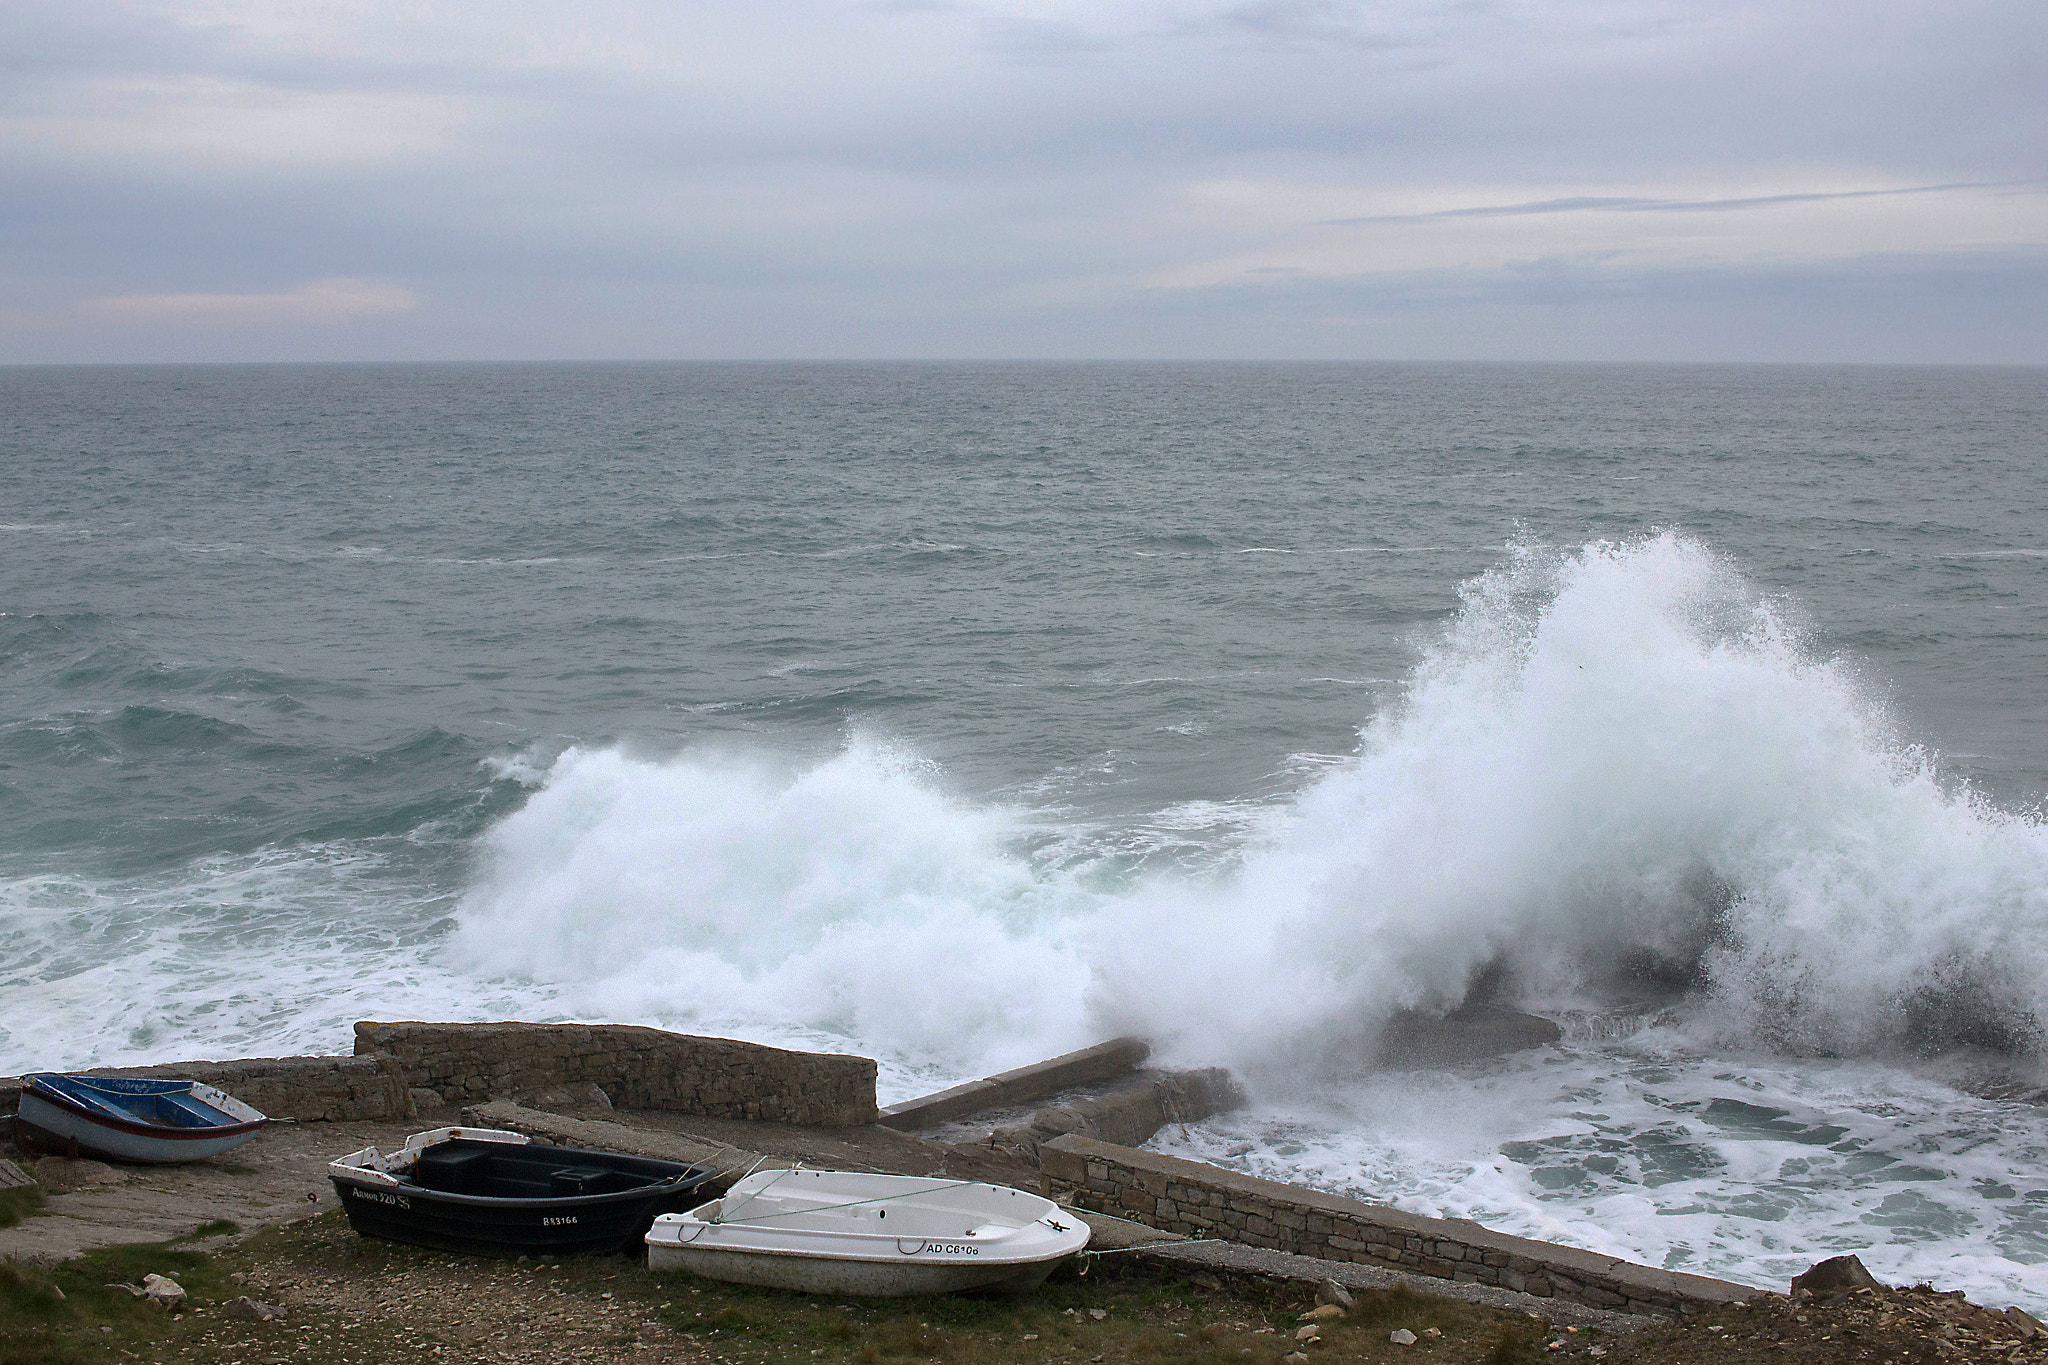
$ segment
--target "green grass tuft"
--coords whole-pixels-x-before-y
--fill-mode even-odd
[[[1533,1330],[1510,1327],[1503,1329],[1494,1341],[1483,1361],[1483,1365],[1535,1365],[1545,1358],[1541,1334]]]
[[[0,1228],[12,1227],[24,1218],[41,1210],[47,1196],[40,1185],[25,1185],[0,1190]]]
[[[210,1237],[235,1233],[241,1230],[239,1224],[231,1220],[215,1219],[202,1223],[192,1232],[181,1237],[171,1239],[173,1243],[192,1241]]]
[[[0,1261],[0,1315],[6,1318],[48,1322],[68,1315],[64,1296],[49,1273],[38,1267],[6,1259]]]

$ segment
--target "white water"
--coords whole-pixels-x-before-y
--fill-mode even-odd
[[[1810,656],[1786,615],[1700,545],[1666,536],[1563,554],[1527,548],[1464,589],[1465,610],[1426,652],[1402,700],[1365,727],[1358,754],[1274,806],[1158,813],[1160,831],[1216,830],[1209,868],[1122,882],[1086,857],[1087,826],[964,800],[899,745],[862,738],[820,763],[694,752],[664,761],[575,748],[549,764],[529,802],[490,832],[452,935],[426,960],[384,921],[224,947],[230,907],[334,903],[320,857],[232,867],[247,896],[206,895],[205,933],[162,930],[138,952],[24,982],[43,1027],[0,1041],[21,1058],[60,1038],[95,1062],[160,1051],[156,1037],[226,1044],[254,1034],[332,1049],[348,1017],[581,1017],[641,1021],[878,1055],[889,1099],[1133,1030],[1158,1039],[1174,1061],[1228,1063],[1254,1083],[1262,1107],[1169,1140],[1250,1168],[1652,1261],[1767,1283],[1845,1247],[1886,1273],[2041,1306],[2033,1267],[2048,1262],[2042,1111],[1967,1098],[1896,1063],[1902,1049],[1961,1041],[2037,1049],[2048,1012],[2048,830],[1943,782],[1932,760],[1894,735],[1879,693],[1847,666]],[[1451,1006],[1487,971],[1509,998],[1552,1009],[1683,994],[1680,1029],[1605,1047],[1542,1052],[1454,1075],[1367,1077],[1357,1061],[1390,1010]],[[21,925],[171,921],[144,912],[172,891],[14,887]],[[1787,1110],[1805,1141],[1731,1102]],[[33,913],[38,895],[101,905]],[[385,920],[434,917],[413,903]]]
[[[466,903],[457,947],[482,969],[557,982],[573,1011],[836,1034],[893,1059],[899,1076],[964,1077],[1126,1029],[1158,1038],[1178,1060],[1228,1062],[1256,1083],[1265,1105],[1169,1141],[1250,1168],[1655,1262],[1768,1283],[1848,1247],[1897,1280],[1924,1278],[2039,1305],[2028,1267],[2048,1261],[2041,1111],[1970,1098],[1885,1061],[1918,1042],[2037,1043],[2048,1011],[2048,836],[2038,821],[1990,808],[1893,735],[1878,696],[1846,666],[1810,657],[1783,614],[1701,546],[1666,536],[1562,556],[1528,549],[1466,588],[1464,612],[1418,668],[1404,702],[1364,730],[1359,756],[1262,816],[1218,876],[1162,876],[1119,890],[1089,890],[1086,865],[1034,863],[1024,817],[948,799],[930,773],[871,743],[798,773],[695,757],[658,765],[610,753],[565,755],[542,792],[493,836],[493,872]],[[1391,1009],[1454,1005],[1490,963],[1516,998],[1558,1008],[1687,987],[1681,1032],[1620,1045],[1533,1054],[1459,1076],[1361,1076],[1357,1058]]]
[[[1569,558],[1528,551],[1466,587],[1464,612],[1418,670],[1405,703],[1365,729],[1360,759],[1309,788],[1228,880],[1210,887],[1151,885],[1116,910],[1097,1001],[1114,1017],[1253,1068],[1341,1048],[1394,1007],[1454,1005],[1483,965],[1504,961],[1525,998],[1561,1002],[1640,979],[1645,962],[1701,978],[1719,1034],[1792,1052],[1873,1052],[1927,1034],[2039,1042],[2048,1010],[2048,829],[1942,785],[1926,757],[1891,737],[1881,708],[1846,667],[1807,658],[1782,616],[1707,551],[1674,536],[1623,547],[1595,546]]]
[[[691,755],[663,764],[605,751],[564,754],[532,800],[491,834],[484,880],[464,901],[455,957],[484,974],[548,981],[585,1012],[812,1027],[952,1069],[996,1066],[1116,1028],[1143,1031],[1189,1059],[1221,1060],[1276,1083],[1353,1057],[1392,1009],[1456,1005],[1481,969],[1505,967],[1517,997],[1557,1006],[1692,984],[1695,1028],[1725,1041],[1796,1054],[1869,1054],[1926,1039],[2036,1043],[2048,1014],[2048,829],[1941,783],[1928,758],[1890,736],[1882,710],[1844,666],[1808,658],[1779,614],[1706,550],[1669,536],[1562,556],[1527,550],[1466,588],[1464,613],[1420,665],[1404,702],[1366,728],[1359,756],[1264,815],[1218,876],[1161,875],[1129,888],[1095,890],[1084,865],[1033,860],[1027,816],[950,799],[927,766],[870,740],[810,768],[782,770],[756,759]]]
[[[961,1075],[1020,1064],[1092,1041],[1084,997],[1090,974],[1077,937],[1090,904],[1059,878],[1040,877],[1011,846],[1025,831],[1018,814],[950,802],[931,787],[922,765],[885,745],[860,740],[831,760],[794,773],[757,759],[689,756],[669,763],[641,762],[614,752],[568,752],[555,765],[546,786],[489,838],[489,873],[465,904],[452,955],[485,976],[524,976],[563,985],[568,1008],[590,1017],[649,1018],[700,1028],[810,1031],[923,1068]]]

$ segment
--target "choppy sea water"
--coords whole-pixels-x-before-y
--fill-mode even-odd
[[[1248,1078],[1258,1103],[1160,1144],[1243,1168],[1672,1266],[1774,1285],[1822,1254],[1855,1249],[1882,1275],[2048,1306],[2048,1110],[1980,1095],[1987,1074],[2038,1080],[2048,1002],[2048,478],[2048,372],[1698,367],[736,365],[0,369],[0,1069],[347,1048],[354,1018],[569,1017],[639,1021],[878,1056],[891,1099],[1131,1030]],[[1587,1021],[1566,1046],[1446,1071],[1370,1073],[1361,1062],[1389,1011],[1444,1008],[1472,994]]]

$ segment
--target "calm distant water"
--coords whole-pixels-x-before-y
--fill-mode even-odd
[[[1003,364],[268,367],[0,369],[0,1069],[344,1048],[355,1017],[614,1017],[872,1053],[896,1097],[1134,1028],[1256,1079],[1261,1107],[1171,1140],[1209,1158],[1671,1264],[1765,1282],[1843,1247],[1893,1272],[2039,1304],[2048,1233],[2042,1110],[1959,1096],[1940,1079],[1971,1067],[2036,1065],[2048,991],[2048,371],[1982,369]],[[1355,1059],[1390,1008],[1447,1006],[1475,983],[1588,1024],[1573,1049],[1453,1075],[1359,1076]]]

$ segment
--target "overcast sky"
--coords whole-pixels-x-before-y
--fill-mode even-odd
[[[1231,357],[1842,360],[2048,363],[2048,0],[1065,0],[300,2],[0,0],[0,361],[737,357]]]

